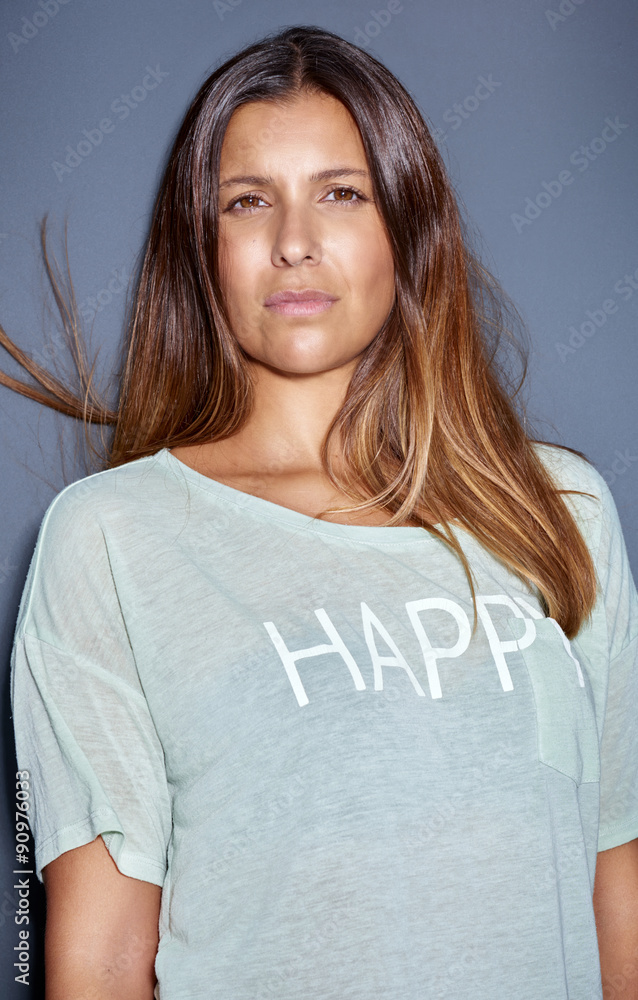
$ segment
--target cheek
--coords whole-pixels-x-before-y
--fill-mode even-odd
[[[260,283],[260,272],[250,246],[235,247],[227,251],[223,267],[220,263],[220,282],[227,306],[231,330],[236,340],[249,351],[254,344],[254,338],[263,327],[264,317],[261,306]]]
[[[255,267],[249,247],[242,246],[235,244],[227,244],[220,247],[219,264],[219,279],[225,298],[236,315],[242,312],[242,305],[245,306],[250,297],[251,283],[255,277]]]
[[[369,236],[367,240],[363,241],[359,249],[359,265],[365,286],[364,293],[369,303],[377,308],[384,308],[390,305],[394,296],[394,262],[390,246],[384,234],[376,232]]]

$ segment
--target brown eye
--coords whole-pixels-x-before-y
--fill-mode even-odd
[[[367,200],[363,194],[357,190],[351,187],[346,186],[333,188],[329,193],[326,200],[344,204],[355,204]]]
[[[249,193],[238,197],[228,204],[226,211],[241,210],[250,211],[250,210],[258,207],[258,203],[262,200],[260,196],[254,193],[252,194]]]

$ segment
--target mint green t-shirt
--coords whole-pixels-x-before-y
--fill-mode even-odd
[[[80,480],[56,496],[43,519],[20,606],[12,662],[11,689],[18,767],[30,773],[37,874],[58,855],[102,836],[121,873],[163,886],[155,997],[164,1000],[601,1000],[602,989],[592,896],[597,853],[638,837],[638,601],[613,500],[602,478],[583,459],[555,447],[537,446],[559,486],[593,494],[568,497],[594,557],[600,590],[593,616],[571,644],[527,587],[462,529],[456,529],[477,583],[478,624],[474,634],[471,594],[459,558],[441,541],[419,527],[360,526],[321,521],[211,480],[181,463],[168,450]]]

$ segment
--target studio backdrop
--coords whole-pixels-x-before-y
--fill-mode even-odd
[[[378,56],[399,77],[425,114],[442,152],[466,216],[481,242],[484,261],[516,303],[529,331],[528,413],[535,435],[584,451],[610,485],[619,510],[634,571],[638,573],[638,517],[634,500],[638,484],[637,362],[638,248],[636,237],[638,6],[632,0],[312,0],[7,0],[0,9],[0,110],[2,134],[0,224],[0,323],[33,358],[61,371],[69,361],[43,274],[38,225],[48,213],[51,249],[62,266],[64,224],[68,222],[68,261],[82,319],[98,357],[97,375],[105,386],[116,367],[127,293],[168,149],[190,101],[211,69],[245,45],[286,24],[323,26]],[[84,473],[73,454],[77,436],[71,421],[0,387],[0,484],[2,511],[0,546],[0,643],[3,765],[0,816],[0,994],[8,1000],[43,997],[43,892],[30,865],[32,846],[16,827],[16,779],[9,697],[9,656],[20,596],[42,514],[58,490]],[[8,374],[20,375],[19,367],[5,354],[0,364]]]

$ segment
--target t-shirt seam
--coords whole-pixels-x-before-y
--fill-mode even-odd
[[[80,483],[85,483],[89,480],[114,472],[112,468],[103,469],[70,483],[55,496],[48,507],[39,528],[38,537],[33,555],[33,573],[26,603],[20,617],[22,621],[26,620],[30,612],[33,594],[35,589],[35,583],[40,564],[41,553],[44,546],[42,544],[52,514],[60,499]],[[156,456],[144,456],[136,461],[142,462],[153,458]]]
[[[627,651],[638,639],[638,632],[633,636],[632,636],[614,656],[610,658],[609,663],[610,669],[617,659],[618,659],[627,652]]]
[[[624,831],[627,827],[635,824],[636,830],[636,838],[638,838],[638,809],[637,809],[622,821],[616,821],[613,825],[606,827],[603,822],[599,823],[599,830],[598,839],[609,837],[613,837],[615,833]]]
[[[166,862],[160,862],[153,858],[145,854],[139,852],[131,851],[125,847],[119,852],[117,852],[118,860],[123,859],[133,859],[141,861],[163,873],[167,872],[167,866]],[[126,834],[119,831],[107,831],[114,832],[126,838]],[[104,833],[98,835],[104,837]]]
[[[236,501],[231,497],[223,496],[188,474],[182,470],[181,477],[182,481],[192,485],[205,494],[214,496],[216,500],[256,517],[262,517],[295,530],[311,532],[339,541],[352,542],[359,545],[373,545],[382,547],[406,545],[428,541],[433,538],[439,541],[443,540],[440,536],[431,532],[426,528],[422,528],[423,537],[411,537],[403,540],[391,541],[378,541],[371,538],[361,539],[348,535],[342,535],[323,528],[320,519],[313,519],[313,522],[306,525],[293,526],[285,518],[266,511],[256,511],[247,506]],[[578,496],[584,492],[589,497],[588,491],[579,490],[574,487],[561,487],[559,481],[555,480],[557,489],[570,493],[574,493]],[[581,525],[578,513],[570,511],[586,543],[587,541],[584,526]],[[175,479],[179,479],[178,470],[174,468],[170,461],[163,461],[164,468],[168,470]],[[602,538],[602,524],[600,521],[600,533],[596,541],[596,552],[598,552]],[[591,498],[602,506],[603,498],[595,494]],[[151,457],[157,457],[163,451],[170,455],[169,449],[161,449]],[[553,480],[553,470],[547,470]],[[553,446],[542,445],[545,450]],[[349,528],[348,524],[342,527]],[[565,454],[561,451],[561,457]],[[596,516],[595,520],[601,520]],[[541,457],[541,462],[545,465]]]
[[[57,829],[43,841],[37,845],[37,853],[41,857],[47,846],[59,838],[68,831],[80,826],[87,826],[94,818],[98,818],[104,814],[110,817],[116,814],[111,806],[100,806],[84,817]],[[120,854],[124,856],[145,861],[162,872],[166,872],[166,864],[139,852],[129,850],[125,847]],[[104,831],[104,833],[115,833],[126,838],[126,833],[122,830],[118,829],[111,831]],[[97,836],[103,836],[102,832]]]
[[[109,674],[106,668],[96,665],[92,665],[81,657],[76,657],[72,653],[29,631],[26,625],[24,625],[19,635],[16,636],[16,642],[22,642],[27,638],[47,646],[63,656],[69,657],[80,662],[86,663],[88,670],[102,672],[114,683],[123,685],[126,689],[127,693],[140,700],[147,706],[148,702],[144,694],[132,687],[123,679],[113,674]]]
[[[412,536],[403,540],[391,541],[376,541],[371,538],[360,539],[347,535],[341,535],[328,530],[324,530],[319,519],[314,519],[306,525],[293,525],[283,517],[264,511],[257,512],[245,504],[240,503],[229,497],[223,496],[187,475],[183,473],[183,481],[221,502],[237,509],[256,518],[265,518],[283,525],[294,531],[314,532],[337,541],[353,542],[357,544],[385,546],[393,546],[410,544],[428,540],[433,537],[440,540],[438,535],[434,535],[425,528],[421,529],[424,533],[423,538]],[[177,480],[179,478],[177,472],[170,464],[166,463],[166,467]],[[353,527],[343,524],[344,528]]]
[[[95,817],[106,812],[109,816],[113,814],[113,807],[105,806],[101,806],[96,809],[91,811],[88,815],[57,829],[38,845],[38,851],[42,852],[49,843],[61,834],[77,826],[85,824]]]

